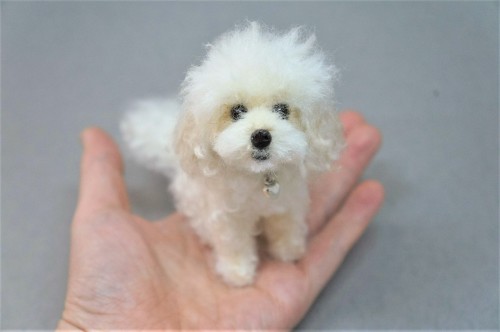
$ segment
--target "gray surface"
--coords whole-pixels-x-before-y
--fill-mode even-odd
[[[358,108],[384,133],[384,147],[366,175],[384,182],[388,198],[380,214],[299,327],[313,329],[495,329],[499,328],[498,245],[498,6],[497,2],[345,3],[236,3],[2,2],[2,211],[2,327],[11,329],[54,328],[62,308],[66,281],[70,223],[77,195],[80,146],[77,135],[85,126],[97,124],[118,137],[117,122],[126,104],[133,99],[176,92],[188,66],[202,57],[202,45],[244,18],[255,19],[283,28],[299,24],[314,27],[322,47],[333,54],[344,75],[337,91],[341,106]],[[136,211],[154,219],[172,210],[163,179],[127,162],[127,178]]]

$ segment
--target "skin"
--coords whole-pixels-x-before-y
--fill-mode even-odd
[[[309,218],[310,234],[308,248],[303,258],[295,263],[283,263],[262,255],[255,283],[249,287],[237,288],[227,286],[213,271],[213,259],[209,248],[201,244],[182,214],[176,213],[153,223],[131,213],[127,192],[123,177],[123,166],[119,150],[110,137],[100,129],[90,128],[82,132],[83,152],[81,167],[81,180],[79,200],[72,225],[70,267],[66,301],[58,329],[290,329],[300,321],[322,289],[341,264],[348,252],[361,236],[382,204],[384,193],[381,183],[370,180],[357,182],[381,144],[381,136],[377,129],[367,123],[359,113],[349,111],[341,114],[347,145],[336,170],[323,175],[311,187],[312,206]]]

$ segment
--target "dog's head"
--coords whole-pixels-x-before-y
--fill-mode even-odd
[[[296,28],[285,34],[275,34],[265,30],[256,23],[251,23],[245,27],[222,35],[214,44],[210,45],[206,59],[200,65],[190,69],[183,85],[183,112],[176,129],[176,151],[182,166],[189,173],[201,172],[205,175],[215,174],[225,167],[256,173],[278,170],[292,163],[307,171],[321,171],[329,168],[332,161],[337,158],[342,145],[342,130],[335,113],[333,95],[333,82],[336,72],[334,67],[326,64],[323,55],[316,49],[314,35],[304,37],[302,29]]]

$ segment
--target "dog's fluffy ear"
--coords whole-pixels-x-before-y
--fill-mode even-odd
[[[313,111],[313,116],[306,117],[302,122],[305,128],[308,138],[309,151],[305,163],[308,170],[313,173],[329,170],[332,166],[334,161],[338,160],[341,152],[345,145],[343,133],[343,128],[337,114],[334,110],[333,105],[328,102],[323,105],[318,105],[318,109]]]
[[[174,135],[175,151],[181,166],[185,172],[193,176],[200,174],[207,176],[215,175],[218,171],[219,167],[219,163],[217,158],[210,145],[211,139],[209,129],[206,124],[201,123],[200,119],[196,118],[190,109],[184,109],[180,116],[176,126]]]

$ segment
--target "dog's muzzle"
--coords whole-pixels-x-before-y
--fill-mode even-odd
[[[270,144],[272,140],[272,134],[267,130],[262,129],[258,129],[252,133],[251,138],[251,142],[254,148],[252,152],[252,158],[261,161],[266,160],[270,157],[268,150],[266,149]]]

